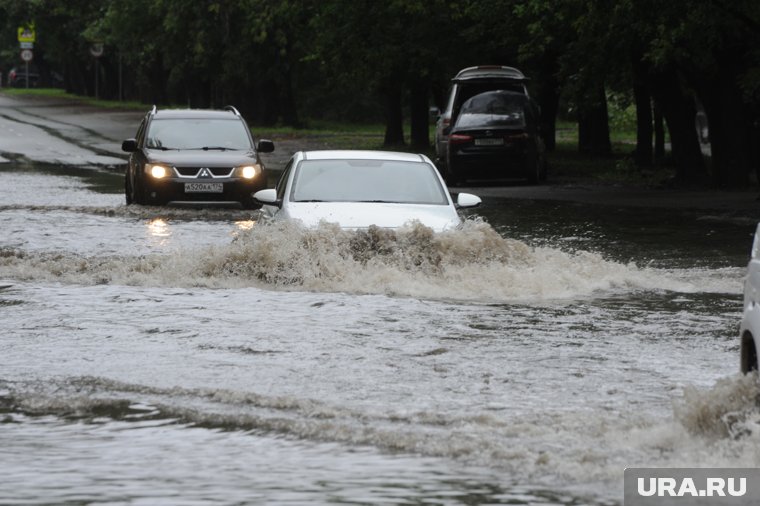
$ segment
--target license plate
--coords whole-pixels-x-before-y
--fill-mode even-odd
[[[185,193],[223,193],[223,183],[185,183]]]
[[[476,146],[499,146],[504,144],[504,138],[478,138],[473,141]]]

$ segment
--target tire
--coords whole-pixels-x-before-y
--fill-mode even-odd
[[[250,197],[244,198],[241,202],[243,209],[248,210],[256,210],[261,208],[262,206],[261,204],[254,200],[252,196]]]
[[[461,176],[457,175],[456,171],[452,167],[452,163],[447,163],[444,167],[444,179],[448,187],[455,187],[462,186],[465,181]]]
[[[548,169],[548,163],[545,158],[541,161],[540,167],[541,165],[539,176],[539,181],[544,183],[547,179]]]
[[[133,204],[133,197],[131,185],[129,179],[129,174],[128,171],[125,175],[125,183],[124,187],[125,191],[125,195],[126,205],[130,205]]]
[[[143,188],[142,182],[140,177],[136,174],[135,176],[134,185],[132,188],[132,200],[134,204],[144,205],[148,202]]]

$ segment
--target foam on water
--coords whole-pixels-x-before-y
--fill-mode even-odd
[[[0,249],[0,277],[84,284],[114,283],[127,285],[232,288],[252,286],[277,289],[395,295],[425,298],[500,302],[556,300],[644,290],[739,293],[742,273],[736,269],[708,270],[670,270],[643,268],[607,260],[600,254],[586,251],[568,252],[548,247],[531,247],[520,241],[504,238],[489,225],[479,220],[469,220],[459,229],[437,234],[418,223],[393,231],[373,227],[360,231],[346,231],[325,222],[315,229],[305,229],[295,223],[260,224],[242,232],[230,244],[183,249],[166,255],[119,256],[86,256],[62,252],[31,252],[10,248]]]
[[[673,417],[660,418],[638,412],[568,411],[551,408],[517,415],[474,412],[469,415],[453,415],[446,412],[353,409],[295,397],[270,397],[256,393],[214,389],[148,387],[92,377],[71,378],[56,384],[0,383],[0,411],[13,411],[36,415],[54,415],[76,420],[111,418],[117,420],[169,420],[194,426],[287,435],[313,441],[326,441],[375,446],[380,449],[447,458],[507,471],[511,477],[527,482],[571,486],[581,482],[583,487],[620,484],[625,467],[757,467],[760,463],[760,412],[758,405],[760,386],[756,375],[722,378],[713,388],[700,391],[689,387],[675,405]]]

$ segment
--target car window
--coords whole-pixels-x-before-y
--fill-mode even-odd
[[[154,118],[149,127],[146,139],[146,147],[151,148],[180,149],[199,149],[205,147],[245,150],[252,148],[245,124],[237,119],[199,118]]]
[[[299,164],[291,192],[291,201],[360,202],[386,202],[445,205],[449,202],[432,165],[422,162],[387,161],[383,160],[306,160]]]
[[[499,90],[504,90],[511,91],[516,93],[525,94],[525,88],[523,84],[518,82],[500,81],[492,81],[488,82],[460,83],[458,85],[456,100],[452,108],[452,116],[458,116],[462,104],[472,97],[488,91]]]
[[[525,127],[527,121],[532,121],[531,115],[532,111],[528,105],[528,101],[525,95],[509,92],[498,91],[482,93],[471,98],[462,105],[459,117],[456,122],[456,127],[493,126]]]
[[[139,143],[144,133],[144,132],[146,121],[145,117],[141,122],[136,133],[135,138]]]
[[[276,186],[277,195],[277,199],[281,201],[284,199],[287,183],[291,172],[293,167],[294,162],[292,158],[284,170]]]

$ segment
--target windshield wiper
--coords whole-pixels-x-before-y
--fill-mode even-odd
[[[323,200],[315,199],[310,199],[306,200],[298,200],[294,202],[305,203],[317,203],[324,202]]]
[[[400,203],[397,201],[377,200],[362,200],[356,202],[365,203]]]
[[[149,149],[158,149],[163,151],[172,150],[179,150],[179,148],[170,147],[162,146],[150,146]]]
[[[188,149],[198,150],[202,150],[206,151],[211,150],[218,150],[222,151],[231,150],[236,150],[238,149],[221,146],[202,146],[204,147],[190,148]]]

